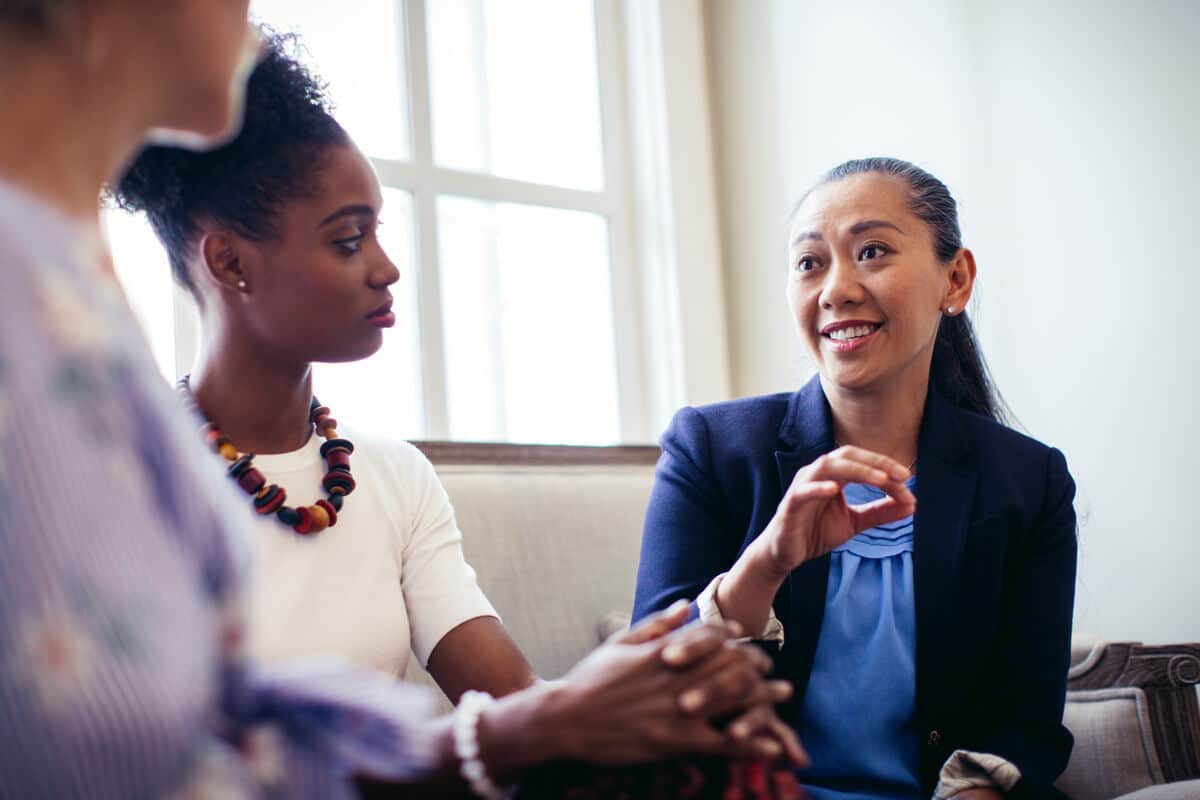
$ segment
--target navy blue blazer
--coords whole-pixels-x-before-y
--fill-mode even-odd
[[[941,765],[956,748],[998,754],[1016,765],[1024,776],[1013,796],[1058,797],[1051,784],[1066,766],[1073,739],[1062,722],[1069,655],[1077,550],[1073,484],[1062,453],[981,416],[956,408],[930,388],[919,436],[913,561],[916,611],[916,717],[922,737],[921,784],[932,794]],[[743,550],[767,526],[797,470],[834,448],[830,407],[816,377],[797,393],[764,396],[680,410],[663,436],[661,456],[645,524],[634,611],[635,620],[683,598],[695,598],[715,575],[728,570]],[[774,609],[785,630],[785,644],[775,655],[778,675],[795,682],[796,698],[780,710],[794,720],[812,668],[824,607],[830,560],[828,555],[795,569],[774,600]]]

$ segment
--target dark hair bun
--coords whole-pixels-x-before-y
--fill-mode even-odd
[[[262,26],[264,54],[248,80],[243,128],[231,142],[212,151],[198,152],[171,146],[149,146],[140,153],[111,192],[116,202],[123,209],[146,214],[169,255],[174,276],[186,288],[193,288],[186,266],[189,251],[198,235],[200,219],[210,220],[257,239],[272,235],[279,205],[310,190],[324,148],[349,142],[347,135],[333,118],[324,85],[301,63],[303,48],[295,34],[283,34]]]
[[[189,153],[173,148],[156,146],[145,149],[128,168],[112,194],[120,207],[131,212],[159,212],[180,205],[184,186],[188,185],[194,160],[187,157]]]

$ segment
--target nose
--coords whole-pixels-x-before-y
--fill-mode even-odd
[[[384,288],[396,283],[400,279],[401,274],[398,268],[384,252],[380,249],[380,258],[369,274],[368,278],[370,285],[374,288]]]
[[[825,279],[818,298],[821,308],[828,310],[850,305],[857,305],[864,301],[866,293],[859,279],[855,265],[851,260],[834,256],[825,274]]]

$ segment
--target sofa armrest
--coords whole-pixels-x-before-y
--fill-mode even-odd
[[[1071,667],[1068,673],[1068,691],[1125,687],[1138,688],[1145,692],[1154,742],[1166,782],[1200,779],[1200,705],[1195,687],[1200,683],[1200,643],[1150,646],[1134,642],[1102,643],[1096,644],[1083,660]]]
[[[1194,800],[1200,796],[1200,780],[1164,784],[1148,787],[1129,794],[1122,795],[1116,800]]]

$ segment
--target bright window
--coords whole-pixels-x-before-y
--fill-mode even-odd
[[[625,115],[622,103],[620,36],[613,34],[614,2],[585,0],[360,0],[342,5],[319,0],[252,0],[251,13],[276,30],[300,33],[315,71],[327,81],[337,116],[373,163],[385,187],[384,246],[404,274],[396,289],[398,326],[387,334],[382,352],[360,363],[315,367],[316,392],[346,421],[412,438],[608,444],[647,437],[638,342],[618,338],[615,320],[636,290],[622,144]],[[163,372],[171,377],[189,367],[187,315],[173,315],[165,256],[148,241],[145,225],[115,211],[107,220],[118,272],[148,330]]]
[[[513,440],[573,443],[614,442],[620,439],[610,283],[608,232],[604,218],[597,214],[509,203],[493,203],[459,197],[439,197],[437,207],[450,429],[456,439],[486,439],[503,430]],[[492,398],[486,405],[475,402],[478,397]]]
[[[428,4],[428,45],[435,162],[442,167],[582,190],[600,190],[604,187],[594,12],[590,0],[437,0]]]

